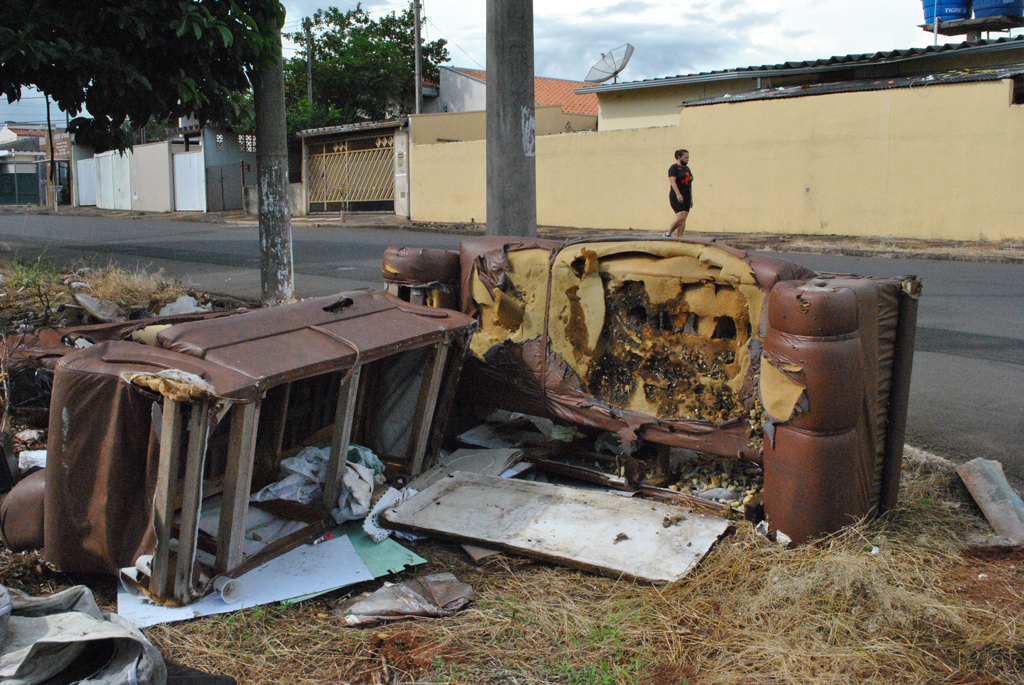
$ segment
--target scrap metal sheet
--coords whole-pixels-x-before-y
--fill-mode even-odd
[[[424,534],[437,534],[465,542],[478,543],[615,577],[622,576],[659,584],[676,581],[685,576],[727,529],[729,522],[715,516],[682,512],[681,508],[645,500],[629,499],[610,494],[548,484],[459,472],[439,481],[384,513],[386,526]]]

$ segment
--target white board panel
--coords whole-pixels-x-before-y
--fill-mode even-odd
[[[613,577],[623,576],[655,583],[673,582],[685,576],[729,527],[728,520],[697,513],[684,513],[682,508],[656,502],[569,487],[461,472],[457,472],[383,513],[384,525],[421,534],[437,534],[464,542],[476,543],[589,570]]]

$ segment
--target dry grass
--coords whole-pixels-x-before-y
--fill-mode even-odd
[[[0,328],[7,332],[12,332],[21,326],[32,328],[40,325],[61,326],[78,323],[78,312],[74,307],[74,293],[85,293],[115,303],[126,312],[136,309],[146,309],[153,312],[187,292],[186,288],[164,276],[162,272],[130,271],[111,265],[104,267],[87,267],[82,264],[64,265],[51,264],[43,256],[34,261],[11,260],[0,264]]]
[[[613,580],[522,559],[498,556],[482,567],[473,566],[456,547],[425,542],[416,549],[432,561],[415,574],[449,570],[478,589],[478,601],[451,619],[405,622],[366,629],[343,629],[329,613],[341,592],[297,605],[278,605],[146,630],[166,655],[198,667],[226,672],[246,683],[609,683],[830,683],[1008,683],[1024,681],[1024,642],[1020,615],[999,613],[998,601],[989,609],[961,598],[946,579],[953,570],[964,567],[963,546],[988,530],[952,473],[936,463],[908,460],[901,491],[901,507],[882,519],[861,522],[820,543],[788,550],[754,534],[746,523],[719,543],[688,578],[664,588]]]

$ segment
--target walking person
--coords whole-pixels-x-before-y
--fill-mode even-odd
[[[665,236],[670,237],[681,237],[684,233],[688,214],[693,205],[692,190],[693,175],[688,166],[689,152],[683,148],[675,152],[676,163],[671,165],[668,173],[670,185],[669,199],[672,208],[675,213],[675,217]]]

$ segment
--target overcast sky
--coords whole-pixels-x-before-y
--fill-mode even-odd
[[[929,45],[933,39],[916,25],[924,21],[919,0],[560,0],[535,0],[535,71],[538,76],[582,80],[602,53],[629,41],[636,49],[619,81],[663,77],[704,71]],[[476,68],[486,67],[485,32],[485,0],[423,0],[426,20],[424,39],[448,38],[452,66]],[[0,100],[0,121],[45,121],[46,109],[40,94],[27,92],[22,102],[11,106]],[[288,11],[286,30],[293,30],[301,19],[326,4],[321,0],[285,0]],[[381,12],[403,7],[401,0],[370,0],[362,5],[379,17]],[[337,2],[338,8],[355,8],[355,2]],[[53,106],[55,123],[65,117]],[[287,47],[286,56],[294,54],[294,48]]]

